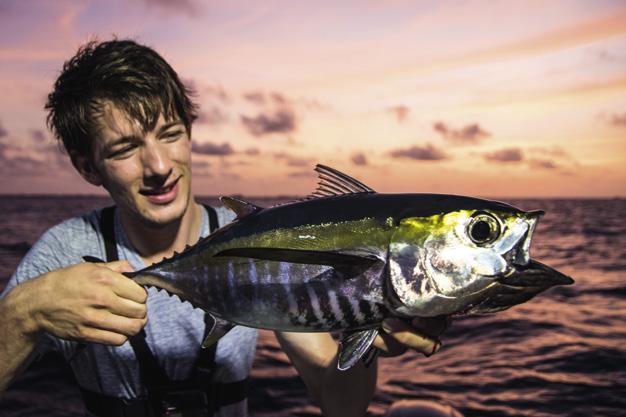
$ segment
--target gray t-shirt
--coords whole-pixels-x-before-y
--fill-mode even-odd
[[[149,287],[147,300],[148,320],[146,327],[146,342],[171,380],[182,380],[188,376],[197,358],[204,332],[204,312],[191,306],[188,302],[182,303],[178,297],[171,297],[165,292]],[[81,387],[115,397],[132,398],[147,394],[140,380],[138,366],[133,350],[128,342],[120,346],[108,346],[90,343],[86,349],[77,349],[78,343],[60,339],[46,334],[37,349],[39,353],[51,348],[61,352],[69,362]],[[88,214],[70,219],[49,229],[34,245],[18,266],[1,297],[17,285],[47,272],[82,262],[82,257],[87,255],[106,259],[104,242],[99,226],[100,210],[95,210]],[[238,381],[248,377],[255,351],[257,333],[255,329],[237,326],[218,342],[214,381],[224,383]],[[119,258],[128,260],[136,271],[146,266],[133,248],[124,232],[116,210],[115,233]],[[221,408],[218,416],[247,416],[247,402],[244,401]],[[221,206],[216,209],[220,227],[233,220],[234,214]],[[207,213],[204,209],[200,236],[207,236],[210,232]]]

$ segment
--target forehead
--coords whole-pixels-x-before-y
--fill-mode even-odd
[[[114,103],[106,100],[100,107],[94,118],[96,126],[97,135],[99,142],[105,144],[123,137],[132,136],[141,137],[151,132],[157,131],[164,125],[172,121],[165,118],[163,112],[160,112],[153,126],[147,126],[147,121],[141,121],[133,117]]]
[[[135,133],[143,132],[143,128],[141,124],[138,120],[132,118],[126,113],[110,102],[102,104],[100,111],[95,115],[95,120],[99,136],[103,139],[111,138],[115,136],[123,136]]]

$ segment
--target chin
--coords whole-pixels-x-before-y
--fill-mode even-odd
[[[156,225],[166,226],[181,220],[186,212],[187,208],[187,202],[180,200],[182,201],[177,201],[172,204],[162,207],[157,207],[150,210],[150,220]]]
[[[164,205],[151,204],[149,201],[142,201],[138,204],[139,208],[138,213],[141,220],[153,227],[164,227],[180,221],[186,212],[188,207],[189,198],[179,195],[177,199],[168,204]]]

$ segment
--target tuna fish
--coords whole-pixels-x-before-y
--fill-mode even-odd
[[[408,318],[496,312],[526,301],[552,286],[573,283],[572,279],[530,258],[529,248],[541,211],[526,212],[503,203],[462,196],[429,194],[380,194],[358,181],[330,167],[318,165],[319,187],[306,199],[264,209],[238,198],[223,197],[221,202],[237,214],[237,219],[181,253],[129,275],[139,284],[164,289],[210,314],[216,321],[204,345],[213,344],[235,325],[283,331],[310,332],[343,331],[345,335],[338,360],[339,369],[349,369],[369,350],[383,319],[390,317]]]

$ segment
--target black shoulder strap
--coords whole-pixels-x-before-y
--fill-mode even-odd
[[[147,344],[145,331],[142,329],[138,334],[130,338],[129,341],[138,361],[141,379],[148,391],[150,397],[149,401],[154,410],[158,410],[160,405],[158,401],[163,398],[164,393],[170,388],[184,387],[190,384],[204,388],[208,395],[208,410],[209,414],[223,406],[241,401],[247,397],[247,378],[241,381],[225,384],[217,384],[212,382],[212,377],[214,372],[217,343],[201,352],[196,362],[192,375],[188,381],[171,381],[161,367]],[[119,259],[116,242],[114,224],[115,206],[103,208],[100,217],[100,229],[104,240],[107,263]],[[217,212],[212,206],[204,205],[209,217],[209,227],[211,232],[219,228]],[[120,400],[106,398],[102,394],[92,393],[90,395],[100,400],[106,399],[106,402],[119,408],[123,415],[127,415],[128,404],[117,404]],[[205,314],[205,338],[213,325],[213,320],[210,315]],[[138,406],[142,400],[137,400],[134,406]]]
[[[114,219],[116,206],[110,206],[101,210],[100,219],[100,230],[104,239],[105,247],[106,261],[109,262],[117,261],[119,259],[117,249],[115,236]]]
[[[212,206],[205,204],[203,204],[203,205],[207,212],[209,217],[209,225],[210,233],[213,233],[219,226],[217,214],[216,210]]]
[[[129,338],[129,341],[138,361],[140,374],[141,378],[149,392],[156,386],[163,386],[168,384],[169,379],[163,370],[159,365],[155,357],[146,342],[146,334],[144,328],[137,334]],[[111,206],[103,209],[100,216],[100,227],[102,235],[104,239],[106,256],[106,261],[111,262],[119,259],[115,236],[114,218],[115,212],[115,206]]]

